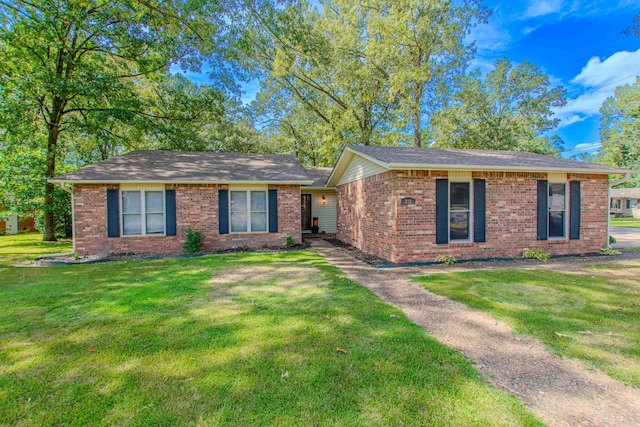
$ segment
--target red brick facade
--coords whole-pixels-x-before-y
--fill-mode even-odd
[[[220,235],[218,220],[218,190],[229,186],[220,185],[192,184],[165,185],[166,189],[176,189],[176,214],[177,236],[147,236],[107,237],[106,189],[117,189],[118,185],[98,185],[76,184],[74,188],[75,236],[76,250],[80,255],[89,255],[130,253],[141,254],[147,253],[166,254],[174,254],[181,253],[184,242],[184,231],[188,228],[202,233],[204,250],[211,251],[226,249],[244,245],[254,248],[284,246],[287,236],[292,236],[297,244],[301,241],[300,218],[300,186],[292,185],[269,185],[269,189],[278,189],[278,233],[235,233]]]
[[[524,248],[541,248],[553,255],[577,254],[597,252],[608,244],[607,224],[608,188],[607,175],[567,174],[567,181],[581,180],[581,223],[579,240],[559,239],[537,241],[537,179],[547,179],[547,173],[505,172],[474,172],[471,177],[486,180],[486,242],[435,244],[436,209],[435,204],[435,179],[448,177],[447,171],[391,171],[339,186],[337,190],[338,208],[338,229],[337,238],[366,252],[396,263],[431,262],[440,254],[449,254],[458,259],[501,258],[520,257]],[[400,205],[400,199],[406,197],[415,198],[415,205]],[[567,186],[567,200],[571,197]]]
[[[35,220],[33,217],[18,217],[18,232],[31,232],[36,231]],[[0,234],[6,234],[7,230],[6,225],[6,221],[0,218]]]

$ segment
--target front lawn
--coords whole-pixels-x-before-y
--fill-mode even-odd
[[[243,254],[142,262],[138,261],[42,268],[2,267],[0,287],[0,420],[7,425],[329,425],[540,425],[518,400],[488,386],[466,358],[435,341],[394,307],[386,304],[366,289],[346,279],[341,272],[310,251],[275,254]]]
[[[611,228],[640,228],[640,218],[611,218],[610,223]]]
[[[42,242],[42,234],[38,233],[26,233],[28,234],[4,235],[0,235],[0,265],[6,265],[14,263],[18,261],[31,260],[43,255],[57,253],[72,252],[72,242],[68,239],[63,239],[57,242]]]
[[[640,388],[640,284],[640,262],[630,262],[623,264],[607,264],[582,268],[576,273],[564,273],[540,270],[500,270],[434,275],[414,279],[422,286],[436,293],[456,300],[468,306],[480,309],[509,324],[517,331],[536,337],[561,355],[580,359],[600,369],[612,377]]]

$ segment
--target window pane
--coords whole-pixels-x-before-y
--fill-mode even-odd
[[[124,214],[123,217],[123,235],[141,235],[141,214]]]
[[[122,191],[122,205],[123,213],[141,213],[141,208],[140,191]]]
[[[160,213],[164,212],[163,203],[163,193],[159,191],[147,191],[145,194],[145,199],[146,207],[145,205],[146,212]]]
[[[549,237],[564,237],[564,212],[549,212]]]
[[[146,234],[164,234],[164,216],[162,213],[158,214],[156,213],[151,214],[146,214]]]
[[[247,232],[247,216],[246,212],[231,212],[231,232]]]
[[[247,212],[247,195],[245,191],[231,191],[231,203],[230,208],[231,212]]]
[[[450,204],[451,210],[469,210],[469,197],[470,183],[450,183]]]
[[[255,192],[251,192],[251,211],[256,212],[254,211],[259,211],[264,212],[267,210],[266,197],[266,192],[257,192],[253,191]]]
[[[469,240],[469,212],[450,212],[450,240]]]
[[[262,231],[267,231],[267,214],[264,212],[260,213],[251,213],[251,231],[255,232]]]
[[[549,211],[561,211],[565,210],[565,184],[549,184]]]

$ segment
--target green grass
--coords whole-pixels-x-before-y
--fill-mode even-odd
[[[67,239],[56,242],[42,242],[42,234],[36,233],[26,233],[28,234],[6,235],[0,235],[0,265],[9,265],[19,261],[32,260],[40,256],[48,254],[68,252],[72,252],[72,241]]]
[[[436,293],[456,300],[468,306],[480,309],[509,324],[517,331],[538,338],[559,354],[583,360],[589,365],[597,367],[612,377],[640,388],[640,284],[640,262],[635,261],[622,264],[605,264],[581,269],[582,275],[539,270],[500,270],[445,274],[414,278],[420,285]],[[558,336],[558,332],[569,337]]]
[[[518,400],[488,386],[465,357],[438,343],[396,309],[353,282],[314,253],[307,251],[276,254],[238,254],[156,261],[135,261],[43,268],[6,267],[1,269],[0,296],[0,420],[7,425],[303,425],[381,425],[540,425]]]
[[[640,218],[611,218],[610,222],[610,226],[614,228],[640,228]]]

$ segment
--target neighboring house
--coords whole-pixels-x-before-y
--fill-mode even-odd
[[[29,232],[36,231],[35,223],[35,219],[32,217],[24,217],[16,215],[9,215],[5,217],[0,217],[0,234],[7,234],[11,235],[16,234],[19,232]],[[0,205],[0,211],[2,208]]]
[[[611,189],[610,194],[610,209],[611,213],[617,216],[627,217],[640,218],[640,188],[621,188],[619,189]]]
[[[327,183],[331,187],[336,186],[338,205],[337,238],[366,252],[399,264],[432,261],[440,254],[452,255],[458,259],[507,258],[521,256],[524,248],[540,248],[554,255],[577,254],[597,252],[608,244],[608,175],[631,172],[627,170],[523,152],[385,147],[367,147],[348,146],[342,153]]]
[[[186,228],[202,232],[206,250],[226,249],[243,245],[259,247],[284,245],[287,235],[299,243],[303,232],[309,232],[316,221],[320,232],[337,233],[337,238],[368,253],[398,264],[434,261],[439,254],[453,255],[458,259],[503,258],[520,257],[524,248],[541,248],[554,255],[592,253],[608,244],[608,175],[630,172],[622,169],[521,152],[347,146],[333,168],[304,169],[295,156],[250,154],[137,151],[54,178],[50,182],[73,185],[75,250],[82,255],[117,253],[179,253],[182,248]]]
[[[288,236],[292,236],[295,242],[301,242],[300,186],[314,184],[295,156],[282,155],[155,151],[136,151],[50,179],[53,183],[73,184],[74,230],[74,249],[81,255],[120,253],[178,253],[182,251],[185,229],[201,232],[206,250],[217,250],[243,246],[260,247],[283,246]]]
[[[326,186],[326,182],[330,175],[333,169],[326,167],[321,168],[307,168],[306,171],[310,177],[314,180],[313,184],[301,187],[301,216],[302,232],[305,233],[311,232],[313,224],[317,226],[320,233],[327,233],[331,234],[336,233],[337,229],[336,220],[337,206],[336,193],[335,188]]]

